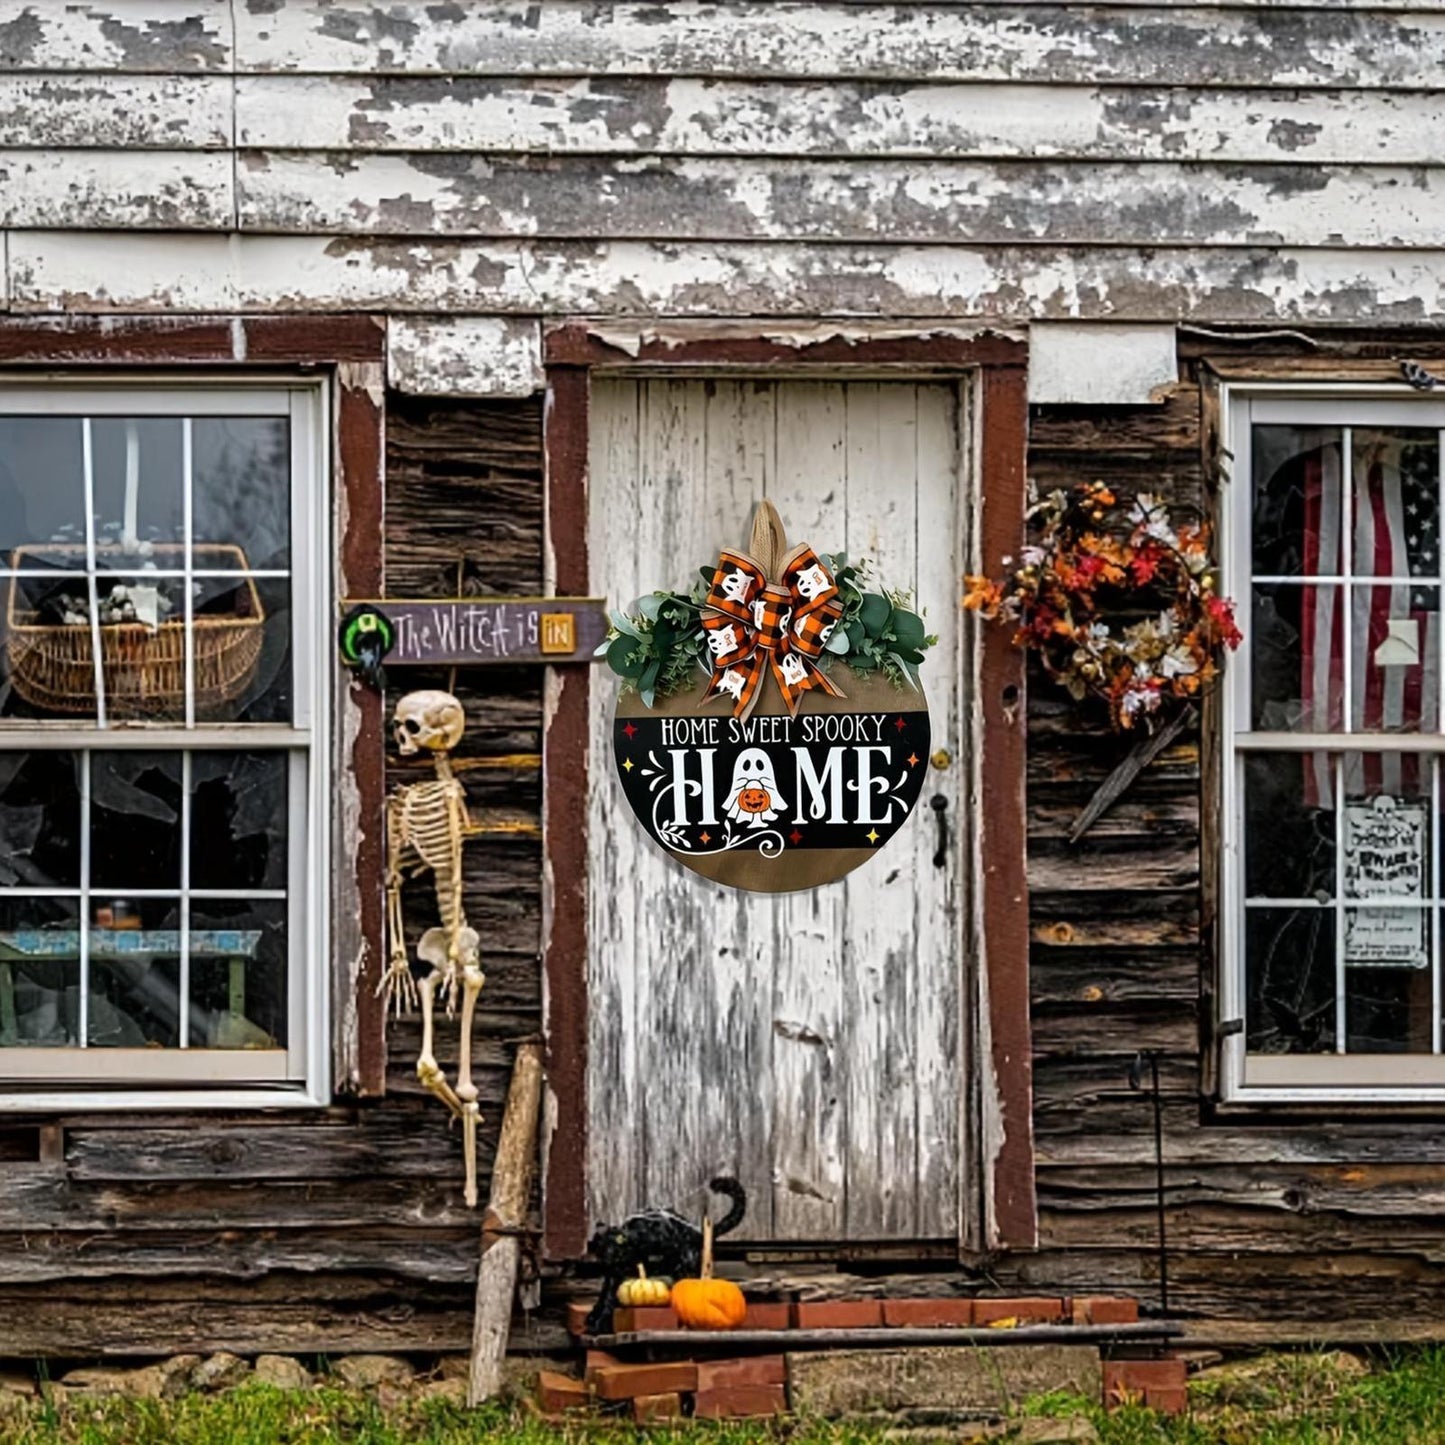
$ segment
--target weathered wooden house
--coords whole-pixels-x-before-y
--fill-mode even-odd
[[[874,555],[892,584],[915,589],[941,639],[926,672],[935,748],[926,806],[882,858],[828,888],[777,897],[723,891],[665,863],[621,809],[606,743],[617,681],[602,667],[461,669],[468,728],[456,765],[473,817],[464,893],[488,973],[477,1027],[485,1174],[515,1043],[543,1035],[549,1070],[537,1264],[548,1286],[519,1343],[549,1344],[592,1223],[649,1202],[699,1210],[711,1174],[736,1172],[754,1201],[729,1253],[759,1280],[859,1289],[906,1274],[915,1288],[1157,1292],[1154,1108],[1130,1066],[1157,1050],[1171,1309],[1204,1338],[1435,1336],[1445,1280],[1445,1056],[1442,1052],[1440,499],[1445,367],[1445,7],[1436,0],[1053,4],[328,0],[7,0],[0,11],[0,527],[6,606],[0,737],[0,1355],[463,1347],[469,1338],[479,1216],[463,1204],[457,1138],[415,1079],[418,1025],[382,1017],[384,789],[422,774],[392,750],[385,703],[337,662],[339,604],[371,597],[632,596],[683,582],[771,496],[799,539]],[[1002,631],[976,632],[957,607],[964,571],[998,568],[1023,538],[1026,476],[1045,488],[1102,478],[1211,513],[1247,640],[1200,718],[1077,845],[1071,819],[1131,744],[1024,667]],[[167,657],[106,650],[118,616],[177,641]],[[413,936],[431,904],[420,884],[405,895]]]

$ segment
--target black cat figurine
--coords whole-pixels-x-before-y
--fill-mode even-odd
[[[701,1267],[701,1228],[671,1210],[658,1209],[633,1214],[617,1226],[601,1226],[588,1244],[589,1254],[605,1268],[599,1300],[587,1317],[586,1328],[589,1336],[610,1332],[618,1285],[635,1275],[640,1264],[648,1274],[676,1278],[695,1275]],[[739,1226],[746,1212],[746,1193],[739,1180],[721,1175],[709,1181],[709,1189],[732,1200],[730,1209],[714,1227],[714,1236],[722,1236]]]

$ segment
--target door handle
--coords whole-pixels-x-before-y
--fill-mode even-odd
[[[933,858],[933,867],[938,868],[945,867],[949,842],[949,832],[947,816],[948,799],[945,794],[939,793],[933,796],[929,803],[936,817],[937,839],[936,848]]]

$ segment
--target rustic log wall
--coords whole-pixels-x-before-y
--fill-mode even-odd
[[[462,1205],[461,1141],[442,1107],[421,1091],[413,1072],[420,1026],[410,1021],[391,1027],[387,1099],[313,1114],[89,1115],[4,1123],[0,1130],[0,1355],[158,1354],[187,1348],[321,1352],[370,1349],[459,1350],[469,1347],[480,1216]],[[465,590],[533,596],[541,589],[541,403],[425,402],[393,397],[388,405],[387,570],[395,590],[415,595],[455,595],[459,561]],[[536,670],[475,669],[455,682],[470,720],[458,767],[483,836],[466,844],[466,908],[482,935],[487,984],[479,1013],[476,1079],[481,1090],[483,1197],[516,1041],[540,1032],[539,676]],[[521,1348],[559,1342],[556,1327],[518,1321],[515,1341]],[[429,888],[407,894],[408,921],[419,932],[435,910]],[[455,1067],[457,1032],[442,1023],[437,1056],[449,1071]],[[408,671],[392,679],[406,687],[449,684],[448,676]]]
[[[1031,982],[1040,1253],[996,1265],[1000,1278],[1031,1288],[1130,1290],[1157,1299],[1154,1143],[1150,1097],[1129,1087],[1129,1066],[1138,1049],[1160,1049],[1172,1307],[1207,1331],[1234,1338],[1408,1335],[1431,1331],[1445,1275],[1445,1168],[1439,1162],[1445,1129],[1438,1112],[1400,1110],[1386,1116],[1345,1108],[1221,1112],[1211,1101],[1214,1041],[1209,1034],[1214,963],[1205,860],[1215,788],[1202,772],[1200,733],[1181,737],[1077,846],[1066,840],[1070,822],[1130,744],[1109,734],[1098,712],[1076,706],[1040,677],[1031,691],[1028,780]],[[1030,471],[1042,487],[1100,479],[1164,494],[1185,507],[1211,507],[1210,374],[1397,376],[1399,357],[1430,355],[1428,340],[1399,333],[1359,342],[1334,339],[1181,344],[1181,383],[1157,406],[1118,409],[1036,408],[1031,419]]]

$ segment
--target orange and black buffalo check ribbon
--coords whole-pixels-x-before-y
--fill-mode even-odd
[[[725,694],[733,699],[735,717],[751,711],[769,665],[791,715],[805,691],[817,688],[838,697],[841,691],[816,664],[844,610],[834,576],[809,546],[802,545],[789,552],[780,569],[780,581],[770,584],[761,566],[747,553],[723,550],[701,614],[714,669],[703,701]]]

